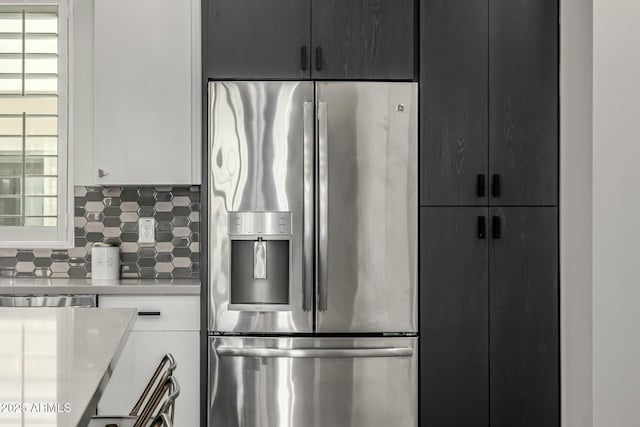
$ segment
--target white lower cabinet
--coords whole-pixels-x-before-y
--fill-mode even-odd
[[[198,324],[199,314],[199,297],[179,296],[134,296],[102,296],[99,300],[99,307],[116,308],[137,308],[139,313],[153,313],[149,315],[138,316],[110,380],[98,406],[98,415],[127,415],[141,394],[164,354],[171,353],[178,364],[174,374],[182,390],[176,402],[175,427],[199,427],[199,370],[200,366],[199,331],[184,329]],[[182,322],[172,321],[181,318]]]

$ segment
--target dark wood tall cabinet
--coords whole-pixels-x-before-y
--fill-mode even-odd
[[[490,204],[496,206],[554,206],[558,202],[558,0],[421,0],[421,55],[420,62],[422,141],[421,162],[421,204],[431,206]]]
[[[488,162],[488,9],[486,0],[451,0],[443,1],[427,0],[421,2],[421,23],[420,76],[421,102],[420,199],[421,205],[438,206],[486,205],[488,198],[487,184]]]
[[[498,192],[492,191],[491,205],[556,205],[558,200],[558,0],[489,0],[489,171],[493,187],[498,185]]]
[[[558,209],[554,207],[495,207],[490,209],[492,226],[501,228],[498,235],[492,229],[489,254],[489,330],[489,365],[490,427],[548,427],[559,426],[560,414],[559,399],[559,303],[558,280]]]
[[[420,252],[421,426],[426,427],[556,427],[560,425],[560,401],[558,213],[558,0],[425,0],[420,2],[420,85],[421,89],[420,202]]]
[[[421,426],[445,426],[468,427],[485,426],[488,419],[489,344],[488,317],[488,264],[489,260],[487,226],[488,207],[467,208],[463,207],[423,207],[420,213],[421,232],[420,263],[421,268],[420,293],[421,327],[420,331],[421,379]]]

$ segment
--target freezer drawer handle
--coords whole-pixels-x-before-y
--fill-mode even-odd
[[[358,348],[340,348],[322,349],[312,348],[290,349],[258,348],[241,348],[222,346],[217,348],[216,352],[219,356],[234,357],[286,358],[373,358],[396,357],[411,357],[413,354],[413,349],[409,347]]]

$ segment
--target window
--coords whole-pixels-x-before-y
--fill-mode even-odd
[[[71,242],[67,217],[70,210],[67,165],[67,23],[66,2],[38,3],[28,0],[10,2],[0,1],[0,245],[15,247],[65,247]]]

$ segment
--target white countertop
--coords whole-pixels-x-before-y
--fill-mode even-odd
[[[54,279],[32,278],[0,278],[0,295],[44,295],[75,294],[102,295],[106,294],[125,295],[200,295],[200,281],[196,279],[163,279],[159,280],[149,279],[122,279],[115,281],[93,281],[89,279]]]
[[[73,427],[85,424],[93,413],[123,348],[134,318],[135,309],[70,308],[0,308],[0,401],[0,426],[22,427],[39,425],[53,427]]]

